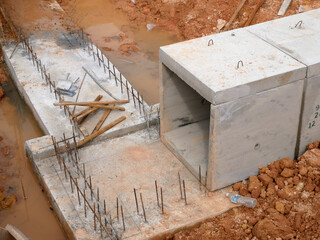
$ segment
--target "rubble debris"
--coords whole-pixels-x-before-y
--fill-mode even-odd
[[[320,151],[319,140],[308,145],[308,150],[296,160],[285,158],[273,162],[266,167],[260,167],[258,176],[252,176],[246,181],[238,182],[233,185],[233,190],[241,192],[245,197],[257,198],[257,206],[253,209],[242,207],[235,208],[225,214],[216,217],[203,223],[200,227],[189,230],[184,230],[166,239],[187,239],[191,240],[202,239],[291,239],[318,239],[320,235],[319,229],[320,225],[319,219],[320,215],[319,209],[320,205]]]

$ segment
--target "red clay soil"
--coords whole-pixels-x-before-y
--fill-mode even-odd
[[[158,28],[166,30],[175,31],[180,40],[190,39],[219,32],[218,19],[220,24],[228,22],[242,0],[236,0],[232,1],[228,0],[136,0],[132,2],[131,0],[114,0],[117,9],[121,9],[127,14],[132,24],[138,25],[155,24]],[[283,1],[284,0],[266,0],[253,19],[252,24],[258,23],[278,18],[277,13]],[[255,0],[248,0],[229,29],[243,27],[249,16],[259,1]],[[286,16],[298,13],[299,5],[303,6],[307,10],[314,9],[320,7],[320,0],[294,0],[286,12]]]
[[[278,240],[293,239],[320,239],[320,147],[319,141],[308,146],[308,150],[296,160],[286,158],[274,162],[267,166],[259,168],[259,175],[255,176],[251,176],[248,180],[234,184],[233,189],[242,195],[255,198],[257,199],[257,205],[253,210],[242,206],[234,209],[224,214],[214,218],[202,224],[197,228],[189,230],[185,230],[167,238],[177,240],[184,239],[188,240],[231,239],[274,239]]]

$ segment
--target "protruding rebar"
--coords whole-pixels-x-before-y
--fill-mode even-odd
[[[96,232],[96,206],[94,201],[94,210],[93,214],[94,220],[94,229]]]
[[[158,207],[160,207],[159,200],[158,191],[157,180],[155,180],[155,187],[156,193],[157,203]]]
[[[187,204],[187,200],[185,186],[185,182],[183,179],[183,188],[185,203],[186,206]]]
[[[164,209],[163,196],[163,191],[161,186],[160,190],[161,198],[161,209],[163,215],[164,213]]]
[[[181,199],[183,199],[182,188],[181,184],[181,180],[180,173],[178,172],[179,186]]]
[[[119,205],[118,196],[116,199],[116,205],[117,215],[117,219],[119,223]]]
[[[146,214],[143,201],[142,193],[140,193],[140,197],[142,208],[145,221],[146,223],[147,221]]]
[[[136,204],[137,214],[139,214],[139,210],[137,198],[136,191],[135,187],[134,189],[134,193],[135,199]]]

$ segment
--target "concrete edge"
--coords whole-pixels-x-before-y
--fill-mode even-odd
[[[212,216],[206,217],[201,219],[177,228],[175,229],[168,230],[162,233],[149,238],[151,240],[158,240],[167,239],[171,237],[175,234],[183,230],[190,230],[198,227],[202,224],[210,220],[215,217],[220,216],[220,215],[225,213],[228,212],[236,207],[239,207],[239,205],[235,205],[227,210],[219,212],[219,213],[211,215]]]
[[[16,73],[12,64],[8,56],[6,50],[5,52],[4,48],[2,44],[1,45],[3,56],[3,58],[5,62],[8,67],[10,74],[14,84],[18,90],[19,94],[28,106],[33,114],[42,131],[46,134],[49,134],[48,130],[45,126],[37,112],[34,108],[32,103],[30,99],[26,93],[22,85],[18,79]]]
[[[40,172],[40,171],[34,161],[34,159],[35,159],[31,153],[31,152],[26,151],[26,155],[29,160],[32,170],[39,182],[40,186],[45,194],[49,202],[53,209],[54,214],[55,214],[59,221],[60,226],[61,226],[67,235],[70,240],[75,240],[76,238],[73,231],[72,230],[71,226],[69,225],[57,203],[54,198],[50,191],[48,186],[47,186],[46,182]]]

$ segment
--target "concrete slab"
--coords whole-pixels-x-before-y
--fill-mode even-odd
[[[105,72],[103,67],[93,60],[93,56],[81,47],[75,35],[71,35],[63,34],[58,37],[49,34],[43,37],[30,36],[30,44],[50,75],[52,81],[56,82],[56,86],[59,81],[66,79],[69,73],[69,80],[76,81],[75,86],[79,87],[83,78],[85,73],[82,67],[84,67],[95,74],[100,84],[114,95],[117,99],[128,99],[128,95],[125,88],[122,93],[120,86],[116,84],[113,76],[109,76],[108,71]],[[58,101],[55,98],[54,93],[50,93],[49,86],[47,86],[31,60],[23,48],[20,43],[10,60],[9,58],[13,51],[14,45],[3,46],[3,54],[17,88],[34,114],[42,129],[45,133],[55,136],[62,136],[63,132],[68,136],[71,134],[72,128],[68,118],[64,115],[63,110],[58,107],[53,106],[53,103]],[[147,127],[143,111],[139,111],[138,104],[133,102],[129,95],[131,102],[123,105],[127,111],[112,110],[102,127],[121,116],[127,116],[126,120],[102,135],[100,139],[116,137],[124,135]],[[105,92],[87,75],[80,92],[78,101],[93,101],[99,94],[103,96],[102,100],[114,100]],[[89,116],[82,125],[87,131],[90,134],[103,114],[104,110],[99,110],[93,117]],[[72,97],[65,96],[65,100],[70,101],[75,101],[77,94]],[[85,108],[77,106],[75,113]],[[149,110],[149,106],[144,102],[145,109]],[[119,79],[121,75],[116,69],[116,73]],[[111,61],[110,64],[111,70],[113,67]],[[127,83],[130,89],[131,84]],[[124,77],[122,81],[126,81]]]
[[[166,46],[160,48],[159,56],[162,63],[175,73],[193,89],[199,93],[204,98],[212,104],[218,104],[230,101],[276,87],[304,78],[306,73],[306,69],[304,65],[293,59],[286,54],[252,34],[242,29],[221,33]]]
[[[319,40],[320,34],[320,9],[314,10],[299,14],[259,24],[248,27],[247,30],[291,56],[307,66],[308,66],[307,77],[309,78],[315,76],[320,75],[320,44]]]
[[[127,136],[108,140],[79,150],[80,164],[85,163],[87,176],[92,176],[92,183],[94,187],[99,187],[100,199],[106,199],[107,210],[113,219],[113,225],[122,239],[147,239],[162,236],[167,233],[173,232],[183,227],[193,225],[198,222],[222,213],[235,206],[229,202],[225,195],[229,188],[205,195],[204,188],[200,192],[198,180],[192,176],[189,172],[160,141],[157,130],[153,127],[151,131],[143,130]],[[43,149],[51,139],[43,139],[39,141],[27,142],[26,149],[31,157],[32,166],[50,196],[50,200],[54,203],[55,208],[66,229],[70,229],[69,234],[76,239],[99,239],[99,231],[95,232],[93,228],[93,218],[90,212],[85,219],[83,205],[79,206],[76,193],[71,194],[69,181],[65,179],[64,174],[60,169],[57,161],[54,157],[43,159],[31,156],[40,156],[36,149]],[[139,204],[139,215],[137,215],[133,188],[137,189],[138,194],[142,193],[147,219],[147,223],[143,219],[140,200]],[[122,230],[122,223],[116,220],[116,197],[120,198],[118,203],[124,207],[126,231]],[[154,180],[157,180],[158,186],[163,188],[164,210],[164,216],[157,204]],[[187,206],[180,197],[178,178],[178,171],[186,184]],[[83,180],[79,179],[79,184],[83,188]],[[66,161],[66,162],[72,170],[72,164]]]

